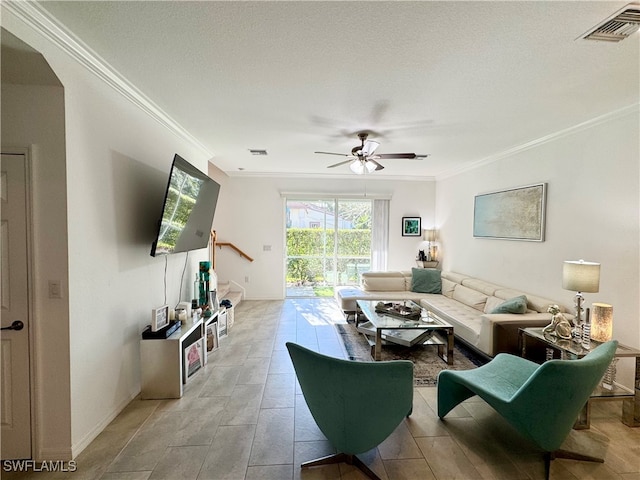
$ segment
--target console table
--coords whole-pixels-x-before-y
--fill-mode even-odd
[[[609,389],[599,385],[596,389],[580,414],[574,426],[575,429],[585,429],[590,427],[590,402],[594,400],[623,399],[622,421],[626,426],[635,427],[640,427],[640,350],[629,347],[619,343],[614,358],[621,358],[628,357],[635,358],[635,371],[634,376],[635,382],[634,391],[616,383]],[[542,343],[545,347],[560,352],[561,358],[573,359],[582,358],[599,345],[598,341],[590,340],[590,349],[585,349],[578,343],[568,340],[561,339],[551,335],[543,333],[542,328],[520,328],[519,332],[521,352],[523,358],[527,357],[527,341],[531,340]]]
[[[191,319],[182,324],[180,328],[166,339],[141,339],[140,344],[141,382],[141,399],[155,399],[178,398],[182,397],[184,385],[186,381],[184,370],[184,352],[186,348],[197,342],[201,343],[203,356],[202,361],[204,366],[207,357],[206,334],[206,328],[214,323],[217,319],[217,312],[210,317]]]
[[[424,261],[416,260],[417,267],[420,268],[437,268],[439,264],[439,261]]]

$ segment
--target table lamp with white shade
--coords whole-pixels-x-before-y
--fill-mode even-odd
[[[597,293],[599,290],[600,268],[600,263],[589,262],[582,260],[576,261],[564,261],[563,266],[563,275],[562,288],[568,290],[577,292],[575,298],[575,317],[574,322],[576,326],[574,330],[574,339],[577,334],[577,340],[580,341],[583,321],[583,314],[584,310],[582,306],[584,301],[583,293]]]
[[[435,248],[436,247],[432,247],[432,242],[435,242],[436,238],[436,228],[426,229],[423,232],[423,239],[428,242],[427,249],[427,261],[436,261]]]

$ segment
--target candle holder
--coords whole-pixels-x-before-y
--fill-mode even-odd
[[[612,339],[613,325],[613,306],[603,303],[592,303],[592,318],[591,339],[601,342],[605,342]]]

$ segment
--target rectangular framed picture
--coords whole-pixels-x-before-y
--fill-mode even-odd
[[[545,226],[546,192],[546,183],[536,184],[480,194],[475,196],[474,205],[473,236],[477,238],[500,239],[544,242]]]
[[[151,327],[151,331],[155,332],[163,328],[169,324],[169,305],[164,305],[154,309],[152,309]]]
[[[184,349],[184,371],[183,380],[184,382],[196,372],[204,365],[203,350],[203,344],[202,339],[199,339]]]
[[[221,309],[219,313],[217,322],[218,328],[218,340],[222,340],[222,339],[227,337],[228,333],[227,314],[225,309]]]
[[[422,235],[421,224],[421,217],[402,217],[402,236],[412,236],[419,237]]]
[[[213,314],[214,314],[219,311],[219,302],[217,296],[217,289],[216,291],[215,289],[208,292],[208,301],[209,307],[212,313]]]
[[[206,348],[207,354],[219,348],[218,333],[218,328],[217,321],[209,323],[206,327]]]

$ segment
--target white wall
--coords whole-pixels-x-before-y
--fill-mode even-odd
[[[461,174],[437,182],[437,219],[442,240],[443,268],[468,274],[557,300],[571,309],[575,293],[561,289],[562,261],[582,259],[601,263],[600,293],[584,294],[587,308],[595,301],[613,304],[614,310],[614,338],[632,347],[640,348],[639,267],[640,228],[639,223],[640,189],[640,123],[637,107],[625,110],[626,114],[613,115],[605,121]],[[546,218],[546,241],[541,243],[472,238],[474,195],[499,189],[531,184],[540,182],[548,183]]]
[[[33,194],[40,199],[35,212],[36,229],[47,228],[47,234],[62,240],[52,251],[38,240],[36,250],[42,252],[38,268],[44,275],[38,278],[39,322],[47,326],[56,321],[68,326],[68,338],[55,345],[41,329],[35,345],[48,344],[37,355],[38,370],[44,372],[56,365],[56,374],[48,377],[50,383],[68,374],[67,392],[44,392],[42,402],[43,413],[37,421],[47,428],[45,441],[46,459],[68,459],[78,454],[140,390],[139,340],[141,331],[150,320],[151,309],[160,305],[190,299],[197,261],[207,259],[206,250],[190,253],[181,297],[179,291],[186,253],[153,259],[149,254],[173,155],[178,153],[206,172],[208,156],[191,143],[175,135],[60,50],[3,10],[2,26],[44,55],[64,87],[64,117],[48,118],[66,131],[66,171],[66,179],[55,176],[64,173],[64,157],[60,168],[51,174],[37,173]],[[66,280],[67,275],[65,258],[68,250],[68,312],[60,312],[60,319],[47,313],[58,311],[42,299],[47,278]],[[21,136],[2,140],[41,151],[48,149],[26,121]],[[55,220],[63,215],[47,218],[47,208],[64,208],[65,195],[68,226]],[[46,106],[30,102],[29,119],[51,115]],[[70,438],[64,439],[48,430],[60,421],[62,430],[71,428]],[[50,404],[59,407],[66,397],[65,412],[46,410]],[[64,351],[70,358],[70,371],[60,364]],[[3,91],[3,110],[12,97]],[[164,281],[165,261],[167,265],[167,287],[165,298]],[[58,353],[52,357],[49,352],[56,348]]]
[[[282,193],[308,193],[330,195],[364,195],[365,189],[369,196],[381,195],[390,196],[390,223],[388,268],[406,270],[414,266],[421,239],[401,236],[401,217],[406,216],[421,216],[424,228],[432,226],[435,220],[435,182],[429,182],[380,180],[366,179],[355,177],[340,179],[275,178],[239,177],[216,178],[222,185],[219,203],[214,220],[214,228],[217,232],[219,241],[233,243],[255,259],[253,263],[248,262],[229,249],[216,250],[216,270],[221,281],[234,281],[246,289],[246,296],[250,299],[279,299],[284,297],[285,281],[284,245],[285,241],[284,200]],[[271,251],[265,251],[263,246],[271,246]]]
[[[64,113],[64,93],[62,87],[48,86],[10,85],[2,84],[2,140],[3,152],[12,149],[6,147],[30,147],[32,217],[33,271],[33,310],[30,322],[36,345],[37,358],[42,360],[35,371],[37,378],[37,387],[33,393],[33,398],[39,410],[40,421],[37,425],[35,444],[38,458],[57,458],[70,456],[71,430],[69,355],[69,324],[66,190],[65,135],[64,122],[60,121]],[[63,299],[48,299],[48,280],[59,280],[62,288]]]
[[[141,330],[150,322],[151,309],[166,303],[173,307],[181,300],[190,300],[197,261],[207,259],[206,250],[189,253],[189,263],[184,274],[183,295],[178,292],[187,254],[153,258],[149,254],[156,230],[173,154],[177,153],[206,172],[207,159],[192,146],[178,139],[115,91],[108,89],[96,78],[90,77],[74,64],[60,62],[51,62],[65,86],[66,102],[68,188],[71,353],[73,445],[84,445],[140,391],[139,343]],[[167,264],[167,292],[164,291],[164,271]]]

